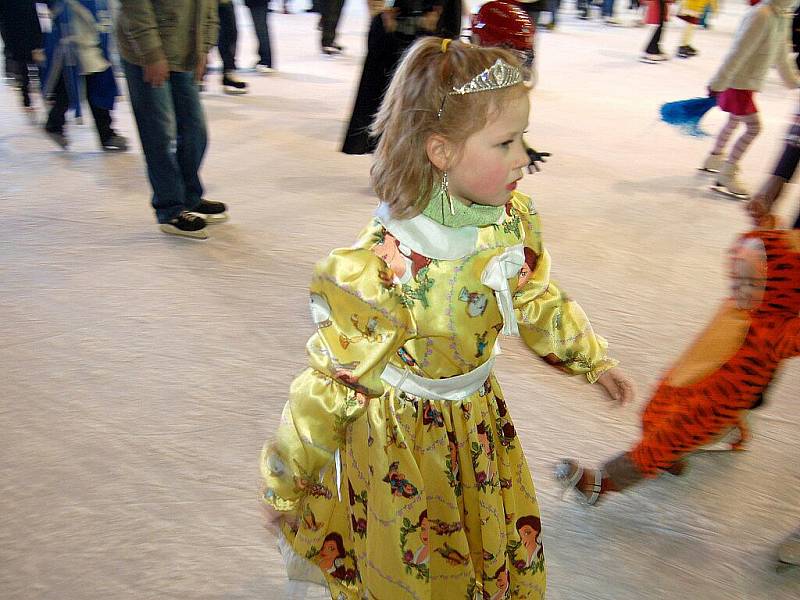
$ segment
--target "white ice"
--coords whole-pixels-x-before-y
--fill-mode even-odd
[[[214,228],[205,243],[164,236],[155,226],[140,149],[116,156],[99,152],[91,123],[69,124],[70,152],[57,150],[24,116],[10,86],[0,90],[0,599],[270,599],[283,597],[284,576],[276,549],[263,527],[257,499],[259,446],[273,432],[291,380],[305,363],[304,344],[312,329],[306,304],[310,266],[334,246],[349,245],[376,203],[368,184],[369,157],[344,156],[338,150],[360,74],[367,21],[363,2],[349,1],[339,32],[348,53],[334,61],[319,56],[316,14],[270,15],[278,74],[269,78],[244,72],[252,93],[237,98],[221,94],[218,73],[210,75],[203,99],[211,135],[203,174],[208,197],[229,203],[232,221]],[[640,388],[636,406],[615,409],[596,388],[547,368],[516,341],[507,341],[497,367],[537,484],[545,528],[550,600],[787,599],[800,597],[800,573],[774,574],[774,546],[800,522],[797,407],[800,360],[784,365],[763,409],[753,416],[754,439],[746,453],[694,457],[685,478],[662,478],[590,509],[562,500],[550,474],[555,460],[568,455],[595,465],[625,448],[638,436],[638,413],[657,379],[704,325],[726,292],[726,249],[749,225],[741,204],[707,192],[709,179],[696,171],[713,139],[690,139],[657,120],[662,102],[700,95],[728,46],[744,5],[730,0],[711,30],[696,34],[699,57],[652,66],[636,62],[650,28],[615,28],[576,19],[572,4],[565,5],[559,31],[539,33],[540,83],[532,95],[530,142],[553,155],[540,174],[525,178],[520,189],[536,198],[555,265],[555,277],[582,305]],[[772,72],[759,99],[764,130],[742,162],[743,180],[754,189],[774,165],[798,99]],[[240,6],[240,64],[249,67],[255,59],[249,14]],[[115,112],[119,131],[136,139],[129,104],[123,99]],[[780,211],[793,217],[798,208],[797,191],[790,185]],[[668,23],[663,49],[674,53],[681,23]],[[724,118],[717,110],[707,117],[706,130],[716,133]],[[634,19],[617,0],[623,19]]]

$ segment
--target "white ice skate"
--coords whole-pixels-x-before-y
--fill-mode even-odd
[[[798,528],[787,538],[782,542],[778,548],[778,562],[777,569],[779,573],[794,567],[800,566],[800,528]]]
[[[709,173],[719,173],[726,160],[726,156],[721,153],[719,154],[709,154],[706,158],[702,166],[698,168],[698,170]]]
[[[722,166],[715,185],[710,186],[712,190],[727,196],[742,200],[749,198],[749,192],[740,181],[738,177],[738,166],[729,162],[725,162]]]
[[[729,452],[743,450],[746,443],[749,437],[747,430],[743,431],[738,427],[731,427],[718,438],[698,448],[696,452],[700,453],[707,452]]]

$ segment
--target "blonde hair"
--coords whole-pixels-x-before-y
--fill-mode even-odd
[[[482,48],[454,40],[446,46],[442,38],[426,37],[411,45],[398,67],[371,128],[372,135],[380,136],[371,170],[372,186],[378,197],[387,203],[394,218],[411,218],[423,211],[443,174],[427,159],[426,142],[431,135],[440,134],[459,151],[470,136],[483,128],[492,116],[500,111],[507,101],[529,90],[521,83],[504,89],[460,95],[448,95],[454,86],[464,85],[499,59],[519,68],[519,60],[509,51],[498,48]]]

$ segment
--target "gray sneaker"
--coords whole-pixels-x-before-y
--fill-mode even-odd
[[[45,129],[45,134],[58,145],[63,149],[67,149],[69,145],[69,141],[63,132],[56,131],[52,131]]]

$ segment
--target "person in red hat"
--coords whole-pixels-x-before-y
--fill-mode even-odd
[[[487,47],[500,47],[513,51],[520,59],[524,75],[528,84],[533,87],[538,79],[534,60],[535,56],[534,43],[536,28],[535,22],[521,6],[508,1],[493,0],[481,6],[478,12],[473,15],[471,21],[471,41],[476,45]],[[537,151],[526,144],[530,162],[528,169],[531,174],[541,170],[537,163],[545,163],[550,153]]]

